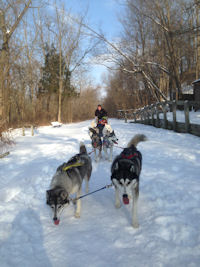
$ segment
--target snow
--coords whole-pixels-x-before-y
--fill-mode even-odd
[[[119,139],[119,146],[125,146],[131,137],[137,133],[144,133],[150,139],[137,145],[143,156],[143,167],[140,179],[140,194],[138,206],[138,213],[140,226],[137,230],[131,227],[130,205],[124,205],[119,209],[114,208],[114,188],[108,188],[82,199],[81,219],[74,218],[74,208],[72,204],[63,211],[59,226],[55,226],[52,221],[51,212],[46,204],[46,191],[49,187],[51,179],[57,167],[78,152],[79,142],[84,141],[89,152],[91,148],[88,130],[91,121],[63,125],[59,129],[48,126],[38,128],[33,137],[28,129],[24,137],[15,135],[16,144],[12,149],[10,155],[0,160],[0,267],[20,266],[37,267],[53,266],[60,267],[64,266],[75,267],[102,267],[107,266],[111,267],[170,266],[199,266],[200,260],[200,184],[199,180],[200,160],[200,139],[194,135],[176,133],[171,131],[133,123],[125,123],[121,120],[111,119],[110,123]],[[94,156],[92,153],[93,169],[90,185],[90,192],[110,183],[110,163],[103,159],[98,163],[94,162]],[[117,146],[114,150],[114,155],[119,154],[121,150]]]
[[[196,124],[200,124],[200,111],[194,112],[196,111],[190,111],[189,114],[190,123]],[[179,122],[185,122],[185,115],[183,111],[177,110],[176,113],[176,120]],[[173,113],[171,112],[167,112],[167,120],[169,121],[173,121]],[[161,114],[159,115],[160,119],[163,119],[163,113],[159,113]]]
[[[51,125],[54,127],[58,127],[62,126],[62,123],[61,123],[57,121],[53,122],[51,122]]]
[[[198,79],[194,81],[191,83],[194,84],[200,82],[200,79]]]

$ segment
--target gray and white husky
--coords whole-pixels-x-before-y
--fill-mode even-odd
[[[99,160],[102,156],[102,142],[99,132],[99,128],[97,127],[91,128],[90,126],[89,130],[89,134],[91,138],[92,144],[93,150],[94,148],[95,161],[99,161]]]
[[[105,154],[105,158],[110,161],[112,161],[113,151],[113,147],[115,143],[116,145],[118,140],[115,134],[114,129],[113,131],[110,125],[105,125],[104,129],[103,130],[103,149]],[[109,150],[109,154],[108,156],[108,152]]]
[[[130,193],[130,197],[132,198],[132,224],[135,229],[139,227],[137,215],[137,205],[139,194],[139,178],[142,166],[142,154],[138,151],[136,147],[139,142],[147,140],[146,135],[138,134],[133,137],[130,141],[127,146],[114,160],[111,167],[111,179],[115,187],[115,204],[116,208],[121,208],[120,195],[121,192],[124,204],[129,204],[129,198],[128,194]]]
[[[92,166],[90,157],[88,156],[87,151],[85,146],[81,141],[80,146],[80,153],[71,158],[67,163],[64,163],[57,168],[56,172],[53,177],[50,185],[50,189],[46,191],[46,203],[52,208],[53,214],[53,220],[56,225],[59,224],[60,218],[60,213],[63,209],[70,201],[70,195],[75,193],[77,198],[81,196],[82,187],[82,183],[85,178],[86,184],[86,194],[88,191],[88,185],[92,170]],[[81,201],[82,200],[78,199],[76,205],[75,217],[78,218],[80,217],[81,205]]]

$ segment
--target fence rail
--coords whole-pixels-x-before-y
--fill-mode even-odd
[[[26,124],[28,125],[23,125],[22,128],[22,136],[25,136],[25,128],[30,128],[31,130],[31,135],[34,136],[34,130],[35,126],[33,125],[32,125]]]
[[[122,110],[118,110],[118,118],[124,118],[126,123],[128,119],[132,119],[134,123],[140,123],[153,126],[158,128],[162,128],[170,130],[174,130],[176,132],[185,133],[189,133],[200,137],[200,124],[196,124],[190,123],[189,111],[192,108],[196,110],[200,108],[200,102],[194,101],[166,101],[164,102],[156,103],[137,110],[132,109]],[[185,115],[185,122],[178,122],[177,119],[177,113],[176,115],[177,108],[183,110]],[[172,111],[173,116],[173,120],[169,121],[167,118],[167,111]],[[160,114],[163,114],[163,118],[160,118]]]

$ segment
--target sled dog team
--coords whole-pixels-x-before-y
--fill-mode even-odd
[[[117,138],[114,131],[109,124],[105,124],[105,125],[102,131],[102,138],[100,134],[100,130],[96,125],[94,121],[93,121],[90,128],[89,129],[89,134],[91,138],[92,146],[94,150],[95,156],[95,161],[99,161],[100,158],[102,158],[102,149],[103,149],[105,154],[105,158],[110,161],[112,161],[113,149],[114,144],[117,144],[118,139]],[[109,150],[109,154],[108,156],[108,152]]]
[[[80,151],[66,163],[64,163],[58,167],[50,183],[50,189],[46,191],[46,202],[51,208],[53,212],[53,218],[54,224],[59,225],[61,211],[69,204],[71,200],[70,195],[76,194],[75,217],[79,219],[81,210],[81,201],[79,198],[81,194],[83,180],[85,180],[86,186],[86,193],[88,193],[89,187],[88,186],[92,171],[92,164],[91,159],[87,152],[85,145],[81,141],[80,146]],[[121,205],[120,196],[122,196],[123,204],[129,204],[129,197],[132,201],[132,225],[135,229],[139,227],[137,215],[137,203],[139,195],[139,178],[142,166],[142,155],[137,149],[137,143],[147,140],[146,136],[137,133],[129,142],[126,148],[124,148],[120,154],[115,157],[111,165],[111,180],[115,190],[115,207],[119,209]],[[112,160],[113,144],[117,142],[116,135],[109,125],[104,128],[103,137],[103,141],[99,136],[98,128],[96,127],[89,128],[91,140],[95,155],[95,160],[98,161],[101,157],[102,148],[104,150],[106,159]],[[108,157],[108,148],[110,152]]]

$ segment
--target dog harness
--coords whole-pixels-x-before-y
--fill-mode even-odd
[[[76,167],[83,166],[83,163],[77,161],[76,163],[68,165],[69,166],[63,167],[63,169],[61,170],[66,171],[71,168]]]
[[[94,148],[101,147],[102,146],[102,142],[100,136],[97,142],[92,139],[92,145]]]
[[[79,167],[84,165],[84,163],[80,161],[79,156],[83,153],[80,153],[71,158],[68,162],[64,163],[56,169],[58,170],[56,171],[66,171],[70,169],[75,167]]]
[[[129,155],[125,154],[121,154],[121,157],[124,159],[128,159],[132,160],[134,157],[138,157],[138,153],[133,153]]]
[[[125,178],[130,180],[131,181],[134,179],[139,179],[139,175],[141,170],[141,166],[142,156],[140,152],[134,147],[136,146],[132,146],[129,148],[125,148],[122,152],[114,161],[112,165],[111,170],[112,174],[111,179],[117,179],[118,173],[119,168],[124,168],[127,172],[128,177],[118,177],[121,178]]]

